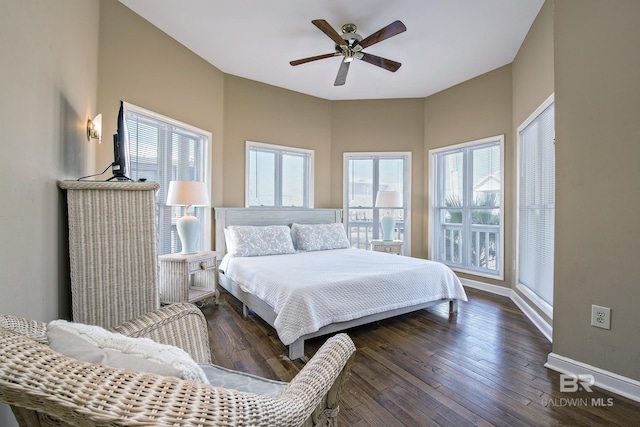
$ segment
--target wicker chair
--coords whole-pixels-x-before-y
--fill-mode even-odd
[[[355,350],[353,343],[346,334],[338,334],[328,340],[276,398],[212,386],[179,379],[83,362],[62,355],[47,347],[46,323],[0,314],[0,401],[10,404],[20,426],[91,426],[95,425],[126,426],[335,426],[340,393],[349,371]],[[146,314],[112,329],[128,336],[150,338],[158,342],[179,346],[189,353],[197,363],[211,363],[206,321],[200,310],[190,304],[174,304]]]

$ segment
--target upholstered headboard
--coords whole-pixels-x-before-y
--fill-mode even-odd
[[[293,208],[235,208],[215,207],[214,212],[215,249],[222,255],[226,254],[226,248],[224,232],[224,228],[233,225],[253,225],[257,226],[274,225],[290,225],[294,223],[305,224],[336,223],[343,223],[342,209],[315,209]]]

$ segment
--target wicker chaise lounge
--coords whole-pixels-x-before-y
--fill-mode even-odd
[[[348,335],[340,334],[329,339],[276,397],[243,392],[180,379],[84,362],[57,353],[47,345],[47,325],[42,322],[0,314],[0,401],[10,404],[20,426],[91,426],[95,425],[128,426],[335,426],[340,393],[349,371],[355,348]],[[115,328],[115,332],[134,337],[145,337],[182,348],[198,363],[211,363],[206,321],[199,309],[189,304],[174,304],[146,314]]]

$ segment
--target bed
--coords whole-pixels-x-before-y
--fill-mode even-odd
[[[441,263],[420,259],[350,248],[344,232],[341,209],[253,208],[215,208],[215,234],[216,250],[224,256],[219,267],[219,284],[243,304],[243,315],[252,311],[274,328],[283,344],[288,346],[290,359],[304,358],[304,343],[307,339],[329,334],[429,307],[437,304],[448,303],[450,313],[457,313],[458,301],[467,299],[464,289],[453,272]]]

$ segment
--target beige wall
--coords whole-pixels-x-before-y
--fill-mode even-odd
[[[498,135],[505,135],[505,176],[510,176],[513,164],[507,161],[509,154],[513,149],[511,117],[512,84],[511,75],[511,65],[507,65],[431,96],[424,100],[424,139],[425,173],[420,178],[423,182],[425,194],[429,191],[429,150]],[[505,273],[503,281],[482,278],[481,281],[501,286],[510,287],[512,278],[513,246],[509,236],[505,236]],[[513,216],[512,202],[513,184],[507,180],[505,184],[505,231],[510,229]],[[425,234],[414,237],[423,237],[426,248],[428,240],[428,219],[425,214],[424,219]],[[460,276],[478,280],[476,276],[460,274]]]
[[[331,138],[332,153],[331,164],[331,207],[343,207],[343,153],[348,152],[364,152],[379,151],[412,152],[411,215],[411,255],[417,257],[426,256],[421,237],[423,232],[421,220],[424,214],[424,192],[421,178],[424,172],[423,159],[423,99],[389,99],[385,100],[351,101],[336,101],[332,103]]]
[[[544,4],[531,27],[512,64],[512,74],[513,100],[512,109],[514,137],[517,129],[554,91],[553,24],[553,0],[547,0]],[[512,158],[515,162],[515,149]]]
[[[26,0],[3,0],[0,4],[0,83],[1,103],[0,118],[3,141],[0,145],[0,157],[4,160],[0,189],[3,206],[0,269],[2,273],[2,297],[0,301],[0,312],[17,314],[45,320],[68,314],[68,285],[61,282],[69,276],[64,270],[67,253],[63,236],[67,234],[63,226],[65,206],[56,182],[61,179],[74,179],[94,171],[93,156],[97,141],[86,142],[86,120],[97,113],[96,105],[98,29],[99,1],[63,0],[54,3]]]
[[[506,134],[507,172],[512,178],[507,185],[507,274],[513,251],[514,130],[556,87],[557,189],[554,353],[640,381],[640,342],[638,338],[640,278],[635,265],[640,225],[626,217],[640,208],[639,192],[640,128],[639,60],[636,41],[640,38],[640,3],[634,0],[558,0],[546,3],[513,63],[423,100],[345,101],[331,102],[223,74],[114,1],[80,0],[3,0],[0,4],[0,55],[4,59],[0,71],[0,125],[4,138],[0,151],[3,159],[14,159],[3,167],[0,189],[5,208],[3,212],[0,311],[45,320],[69,315],[69,284],[64,201],[55,181],[97,172],[111,162],[110,133],[114,132],[118,101],[122,99],[213,132],[213,204],[243,205],[245,139],[316,149],[316,207],[333,207],[342,205],[342,152],[349,151],[391,149],[413,151],[413,255],[426,256],[426,205],[428,170],[425,161],[429,149],[501,133]],[[84,140],[86,119],[100,112],[104,115],[105,140],[94,163],[96,143]],[[612,307],[612,331],[589,327],[590,304]],[[0,405],[0,425],[15,425],[5,406]],[[499,285],[510,286],[514,277],[509,277]],[[343,122],[346,113],[356,126]]]
[[[56,184],[59,179],[74,179],[94,171],[93,157],[96,141],[86,142],[86,120],[96,114],[97,89],[99,2],[95,0],[58,0],[54,2],[29,0],[1,0],[0,7],[0,126],[2,133],[0,156],[3,160],[0,196],[2,203],[0,250],[0,270],[2,274],[0,285],[0,312],[47,321],[70,314],[70,294],[64,199]],[[0,426],[13,426],[17,424],[8,406],[0,404]]]
[[[98,109],[103,115],[104,140],[98,154],[98,169],[102,170],[113,161],[112,136],[116,129],[117,113],[121,100],[172,118],[212,133],[212,200],[214,206],[222,203],[223,174],[222,155],[224,77],[223,73],[136,14],[117,1],[100,1],[100,27]],[[105,177],[112,175],[110,169]]]
[[[556,104],[556,226],[553,352],[640,381],[640,309],[640,271],[638,267],[640,224],[635,218],[640,206],[640,58],[638,41],[640,37],[640,3],[636,0],[619,0],[612,2],[597,0],[556,0],[554,32]],[[592,303],[612,308],[611,331],[590,327],[590,313]]]
[[[329,165],[331,161],[331,102],[317,98],[242,78],[225,75],[224,130],[224,194],[223,201],[225,206],[240,207],[245,206],[245,140],[315,150],[315,185],[314,204],[317,209],[331,207]]]
[[[510,240],[513,249],[511,252],[515,253],[516,247],[517,171],[517,129],[554,91],[553,24],[553,18],[554,0],[547,0],[535,20],[517,54],[512,65],[512,85],[513,89],[512,110],[512,120],[513,138],[512,149],[507,152],[507,158],[512,167],[508,178],[513,187],[510,209],[513,214],[510,226],[506,233]],[[528,300],[527,296],[515,289],[517,278],[515,270],[515,257],[512,257],[511,274],[512,279],[510,283],[521,298]],[[529,303],[532,309],[536,311],[547,323],[552,324],[552,320],[542,311],[537,308],[535,304]]]

